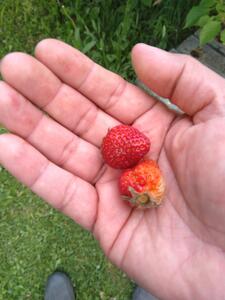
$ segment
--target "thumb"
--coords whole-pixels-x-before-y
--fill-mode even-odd
[[[181,54],[175,54],[144,44],[137,44],[132,50],[132,62],[139,80],[158,94],[163,97],[168,98],[182,110],[187,114],[194,117],[194,122],[205,121],[218,115],[225,115],[224,105],[222,100],[225,95],[225,80],[214,72],[209,69],[190,56]]]

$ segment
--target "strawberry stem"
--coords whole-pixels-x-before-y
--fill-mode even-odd
[[[127,200],[132,204],[136,206],[145,207],[155,207],[159,206],[159,205],[156,200],[149,192],[139,193],[134,190],[135,189],[129,186],[128,189],[131,194],[131,197],[126,197],[128,196],[123,197],[125,201],[126,200]]]

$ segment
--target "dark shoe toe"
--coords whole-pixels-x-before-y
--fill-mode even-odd
[[[72,284],[68,276],[65,274],[61,272],[56,272],[51,275],[48,278],[45,290],[45,300],[75,300],[75,297]]]
[[[159,300],[153,296],[143,289],[139,287],[136,287],[133,294],[132,299],[133,300]]]

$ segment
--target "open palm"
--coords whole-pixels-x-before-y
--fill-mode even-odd
[[[164,97],[168,97],[187,114],[178,116],[135,86],[124,81],[121,77],[104,69],[76,50],[60,41],[47,39],[41,42],[36,47],[35,58],[22,53],[13,53],[6,56],[1,63],[1,72],[5,82],[0,82],[0,120],[13,134],[0,135],[0,162],[15,176],[52,205],[92,232],[99,241],[106,255],[138,283],[162,299],[225,299],[224,277],[225,261],[225,124],[225,81],[220,77],[194,60],[182,55],[171,54],[142,44],[137,45],[133,50],[132,56],[135,69],[140,80]],[[99,149],[102,140],[108,129],[119,123],[132,124],[151,138],[152,146],[149,157],[157,160],[164,175],[167,187],[166,197],[163,205],[156,209],[142,210],[133,209],[121,200],[117,184],[120,171],[114,170],[104,165]]]

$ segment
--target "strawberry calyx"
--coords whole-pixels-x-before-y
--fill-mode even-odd
[[[129,186],[128,189],[131,195],[131,197],[129,196],[122,196],[123,199],[129,202],[132,206],[141,207],[156,207],[160,205],[158,202],[152,195],[149,191],[141,192],[137,192],[133,187]]]

